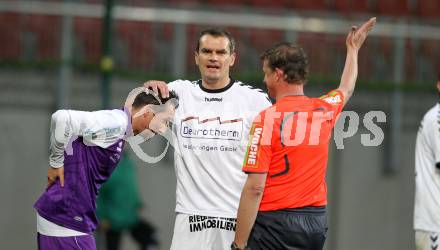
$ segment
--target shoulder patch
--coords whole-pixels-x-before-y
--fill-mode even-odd
[[[341,97],[339,96],[341,95],[338,95],[334,96],[325,96],[322,100],[330,104],[334,104],[341,103],[342,101]]]
[[[260,125],[253,124],[250,131],[249,138],[249,142],[244,160],[243,165],[248,167],[257,168],[258,168],[258,157],[259,151],[260,141],[262,134],[263,127]]]

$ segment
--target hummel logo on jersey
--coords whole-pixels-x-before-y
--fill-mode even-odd
[[[222,98],[211,98],[205,97],[205,102],[222,102]]]
[[[262,132],[262,127],[255,127],[254,131],[253,129],[253,133],[250,143],[249,141],[249,146],[247,156],[247,164],[250,165],[255,165],[257,161],[258,148],[260,139]]]

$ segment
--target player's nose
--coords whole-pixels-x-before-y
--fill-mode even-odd
[[[218,54],[216,53],[212,53],[210,57],[210,60],[213,61],[217,61],[218,59]]]

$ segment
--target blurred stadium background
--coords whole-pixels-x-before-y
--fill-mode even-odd
[[[329,196],[329,237],[326,243],[326,250],[409,250],[414,248],[412,221],[414,182],[414,143],[419,122],[425,112],[438,100],[434,86],[440,67],[440,0],[260,0],[86,0],[10,1],[0,0],[0,129],[2,136],[0,143],[0,248],[11,250],[36,249],[35,216],[32,205],[45,187],[48,149],[48,135],[50,114],[60,108],[95,110],[104,107],[119,107],[130,90],[150,79],[169,80],[181,78],[198,79],[198,70],[194,64],[193,53],[198,32],[208,26],[219,26],[227,28],[237,40],[238,61],[231,72],[233,77],[261,87],[262,75],[259,54],[271,44],[284,40],[299,43],[308,52],[312,75],[306,90],[309,95],[316,96],[337,86],[345,58],[345,35],[352,24],[358,24],[372,16],[378,16],[378,25],[360,52],[359,77],[356,93],[345,110],[357,112],[362,120],[355,136],[344,141],[345,150],[338,150],[332,146],[328,172]],[[160,249],[169,249],[174,219],[174,203],[175,179],[171,151],[166,158],[151,168],[151,164],[138,161],[138,178],[143,199],[146,205],[143,212],[159,229]],[[370,110],[381,110],[387,114],[387,123],[378,123],[385,133],[385,141],[379,147],[366,147],[360,144],[361,134],[371,134],[362,124],[363,115]],[[165,141],[157,138],[145,145],[146,152],[159,155]],[[123,249],[136,249],[126,237]]]

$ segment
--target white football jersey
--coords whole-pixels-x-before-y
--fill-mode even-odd
[[[175,170],[177,179],[176,198],[176,212],[197,215],[235,218],[243,185],[247,176],[241,170],[247,144],[249,131],[254,117],[262,110],[271,105],[267,95],[261,90],[237,81],[232,80],[224,89],[212,90],[204,88],[201,84],[201,80],[192,82],[187,80],[177,80],[168,84],[169,88],[177,93],[179,97],[179,106],[174,117],[173,138],[172,143],[175,149]]]
[[[440,105],[438,104],[425,114],[420,126],[417,137],[416,146],[415,164],[416,178],[415,204],[414,221],[414,229],[435,232],[440,232],[440,168],[435,166],[440,163]]]

